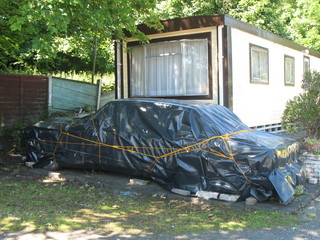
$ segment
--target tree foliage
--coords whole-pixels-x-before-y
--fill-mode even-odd
[[[124,28],[128,30],[132,36],[146,42],[148,39],[137,29],[136,24],[144,23],[152,27],[160,28],[158,19],[167,19],[199,15],[226,14],[253,25],[290,39],[305,46],[320,51],[320,15],[319,0],[183,0],[70,0],[0,0],[0,67],[3,71],[18,70],[41,73],[68,72],[72,71],[79,72],[93,72],[93,63],[96,57],[96,72],[105,73],[113,71],[114,62],[112,37],[125,38]]]
[[[285,26],[283,21],[280,21],[283,11],[283,5],[284,1],[280,0],[251,0],[253,1],[240,0],[236,8],[235,8],[230,11],[230,15],[236,18],[253,25],[260,28],[270,31],[278,35],[285,37]]]
[[[156,10],[161,19],[166,19],[191,16],[217,14],[226,14],[257,27],[270,31],[276,34],[294,41],[300,44],[318,51],[320,51],[320,1],[318,0],[187,0],[183,1],[177,0],[167,0],[163,1],[159,1]]]
[[[19,42],[20,50],[20,54],[17,58],[18,61],[9,63],[9,67],[14,67],[19,61],[28,63],[28,65],[43,72],[44,68],[48,72],[58,70],[63,71],[91,71],[93,55],[97,51],[97,72],[110,72],[113,66],[112,41],[112,36],[117,36],[119,39],[124,37],[123,29],[125,28],[134,36],[142,40],[146,40],[144,36],[137,28],[135,24],[143,22],[150,26],[154,26],[158,23],[157,17],[152,10],[155,6],[155,0],[137,0],[133,1],[127,0],[19,0],[10,1],[2,0],[1,4],[4,8],[1,12],[2,21],[1,25],[5,30],[9,39],[14,35],[27,35]],[[9,49],[9,43],[1,42],[3,48]],[[2,56],[8,56],[10,52],[3,52]],[[9,13],[4,9],[10,9]]]
[[[313,49],[320,52],[320,40],[319,42],[320,34],[320,0],[293,0],[288,2],[288,7],[293,10],[291,20],[287,27],[287,31],[291,39],[302,45]]]
[[[161,19],[165,19],[181,17],[203,15],[222,14],[226,14],[240,20],[282,36],[286,35],[284,28],[284,22],[280,20],[282,16],[282,6],[284,5],[284,1],[280,0],[211,0],[188,0],[184,1],[174,0],[168,0],[166,1],[160,1],[157,6],[157,11]]]
[[[298,132],[304,130],[306,131],[308,135],[313,137],[320,138],[320,72],[317,71],[307,72],[304,75],[302,87],[305,91],[288,102],[285,109],[282,120],[282,124],[286,131],[290,133]]]
[[[26,47],[28,41],[26,41],[31,39],[28,32],[25,28],[20,31],[16,33],[10,29],[9,16],[15,15],[19,6],[22,1],[20,0],[14,0],[10,1],[0,1],[0,60],[0,69],[4,69],[13,62],[14,63],[19,59],[19,55],[23,52]]]

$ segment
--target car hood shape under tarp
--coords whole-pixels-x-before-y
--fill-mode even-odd
[[[128,99],[126,100],[116,100],[108,103],[93,115],[82,118],[69,120],[61,119],[54,119],[37,123],[27,129],[27,162],[34,163],[33,167],[42,167],[53,162],[61,167],[96,169],[149,178],[161,184],[170,190],[177,189],[188,191],[192,194],[202,191],[239,195],[239,200],[243,200],[247,197],[252,196],[262,202],[276,193],[283,202],[288,202],[293,193],[293,188],[300,180],[300,164],[298,160],[299,147],[295,140],[284,136],[254,130],[247,127],[233,112],[222,106],[187,101],[152,99]]]

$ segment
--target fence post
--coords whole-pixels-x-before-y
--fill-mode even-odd
[[[100,80],[97,80],[98,85],[97,100],[96,110],[98,110],[100,107],[101,91],[102,85],[102,80],[98,79]]]
[[[48,75],[48,112],[49,116],[50,116],[52,108],[52,75]]]
[[[23,113],[24,97],[24,82],[26,78],[25,76],[21,76],[19,77],[20,81],[20,89],[19,104],[19,117],[21,121],[24,118]]]

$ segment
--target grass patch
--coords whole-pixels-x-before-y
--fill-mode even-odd
[[[37,181],[30,179],[18,178],[11,176],[1,176],[0,193],[0,232],[15,232],[19,231],[38,232],[49,230],[62,232],[80,230],[100,230],[111,235],[123,232],[134,234],[149,233],[178,234],[191,232],[193,233],[217,230],[233,230],[265,228],[292,226],[297,222],[297,216],[285,215],[277,212],[240,210],[231,207],[214,204],[201,205],[179,200],[169,200],[142,194],[138,195],[130,194],[116,194],[87,184],[81,185],[71,182],[52,182],[41,179]]]

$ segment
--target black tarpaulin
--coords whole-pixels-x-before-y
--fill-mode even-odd
[[[94,115],[79,119],[54,119],[36,124],[27,129],[27,162],[33,162],[35,167],[42,167],[53,162],[62,167],[97,169],[150,178],[169,189],[182,189],[195,194],[199,191],[206,191],[230,194],[240,195],[239,201],[251,195],[262,201],[275,194],[279,196],[283,202],[288,202],[293,193],[292,188],[299,182],[300,168],[298,160],[299,147],[293,139],[279,135],[253,130],[244,125],[237,116],[225,107],[189,101],[142,99],[128,99],[109,102]]]

